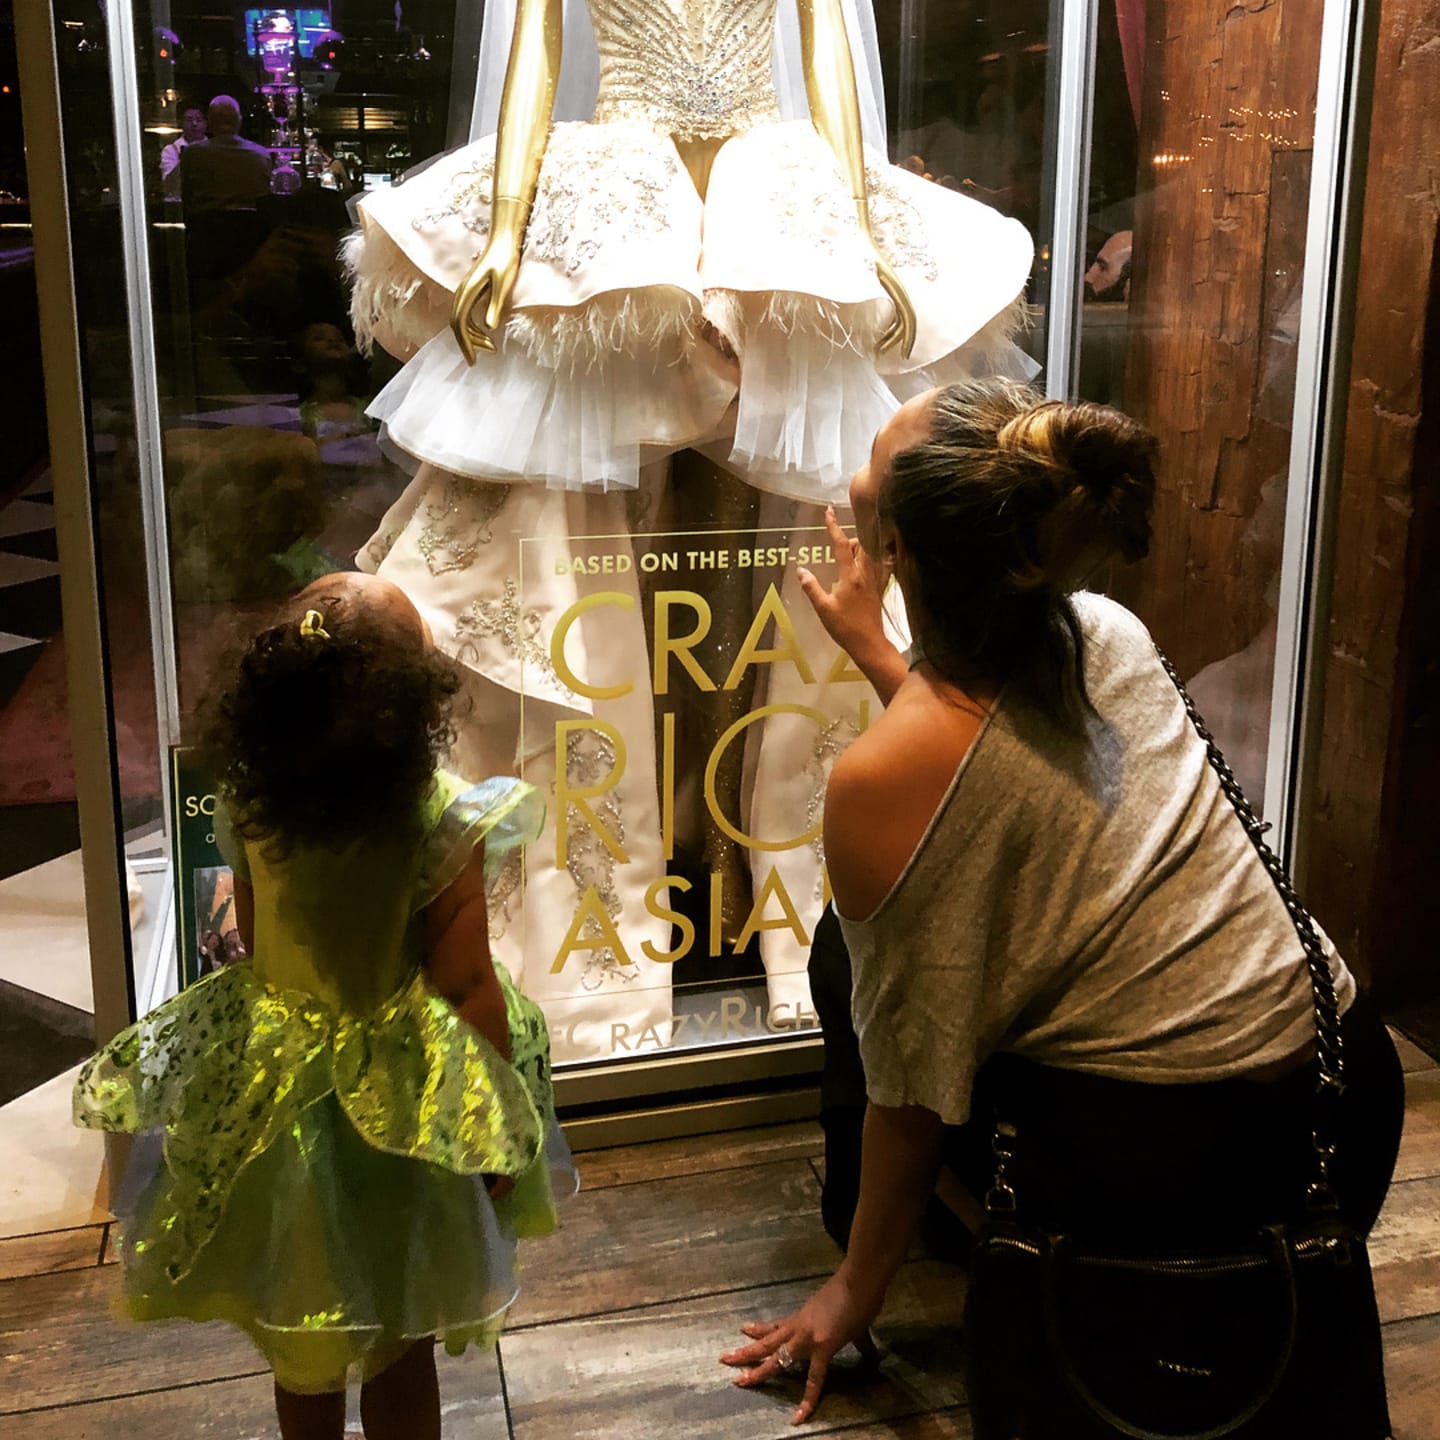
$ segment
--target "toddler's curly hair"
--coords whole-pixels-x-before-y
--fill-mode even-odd
[[[379,607],[355,603],[343,596],[316,602],[322,634],[306,633],[305,610],[292,603],[250,641],[232,668],[232,680],[216,692],[204,720],[201,748],[236,832],[281,857],[297,844],[340,848],[357,839],[398,838],[420,825],[421,805],[437,763],[452,742],[451,711],[462,681],[453,662],[419,642],[413,625]]]

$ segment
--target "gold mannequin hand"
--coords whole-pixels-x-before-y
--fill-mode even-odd
[[[529,207],[512,198],[496,197],[489,240],[484,250],[454,293],[451,326],[468,364],[473,365],[478,352],[494,352],[494,335],[499,329],[519,272],[526,223]]]
[[[474,364],[478,351],[492,351],[519,273],[527,221],[534,198],[551,123],[562,52],[563,0],[520,0],[500,106],[496,143],[494,200],[488,244],[454,294],[451,327],[468,364]]]
[[[861,226],[874,249],[870,220],[858,92],[841,0],[798,0],[802,58],[813,123],[832,149],[854,199]],[[880,352],[895,349],[908,358],[914,346],[916,329],[915,309],[897,274],[876,250],[876,276],[894,306],[894,319],[879,341]]]
[[[878,343],[880,354],[895,348],[906,359],[912,354],[916,337],[916,316],[913,304],[901,280],[890,265],[876,250],[875,267],[877,279],[894,306],[893,322],[882,335]]]

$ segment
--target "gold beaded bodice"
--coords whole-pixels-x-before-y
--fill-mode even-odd
[[[600,58],[600,85],[595,120],[643,119],[679,138],[716,139],[740,133],[758,122],[780,118],[770,64],[778,0],[588,0]]]

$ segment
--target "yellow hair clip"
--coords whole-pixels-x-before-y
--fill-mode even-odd
[[[319,611],[312,609],[307,611],[299,626],[300,634],[305,637],[312,638],[327,639],[331,638],[328,631],[324,627],[324,615]]]

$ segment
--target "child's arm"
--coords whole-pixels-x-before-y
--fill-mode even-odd
[[[507,1061],[512,1055],[505,1000],[490,955],[483,844],[477,844],[465,870],[425,910],[426,968],[435,987],[463,1019],[480,1031]]]

